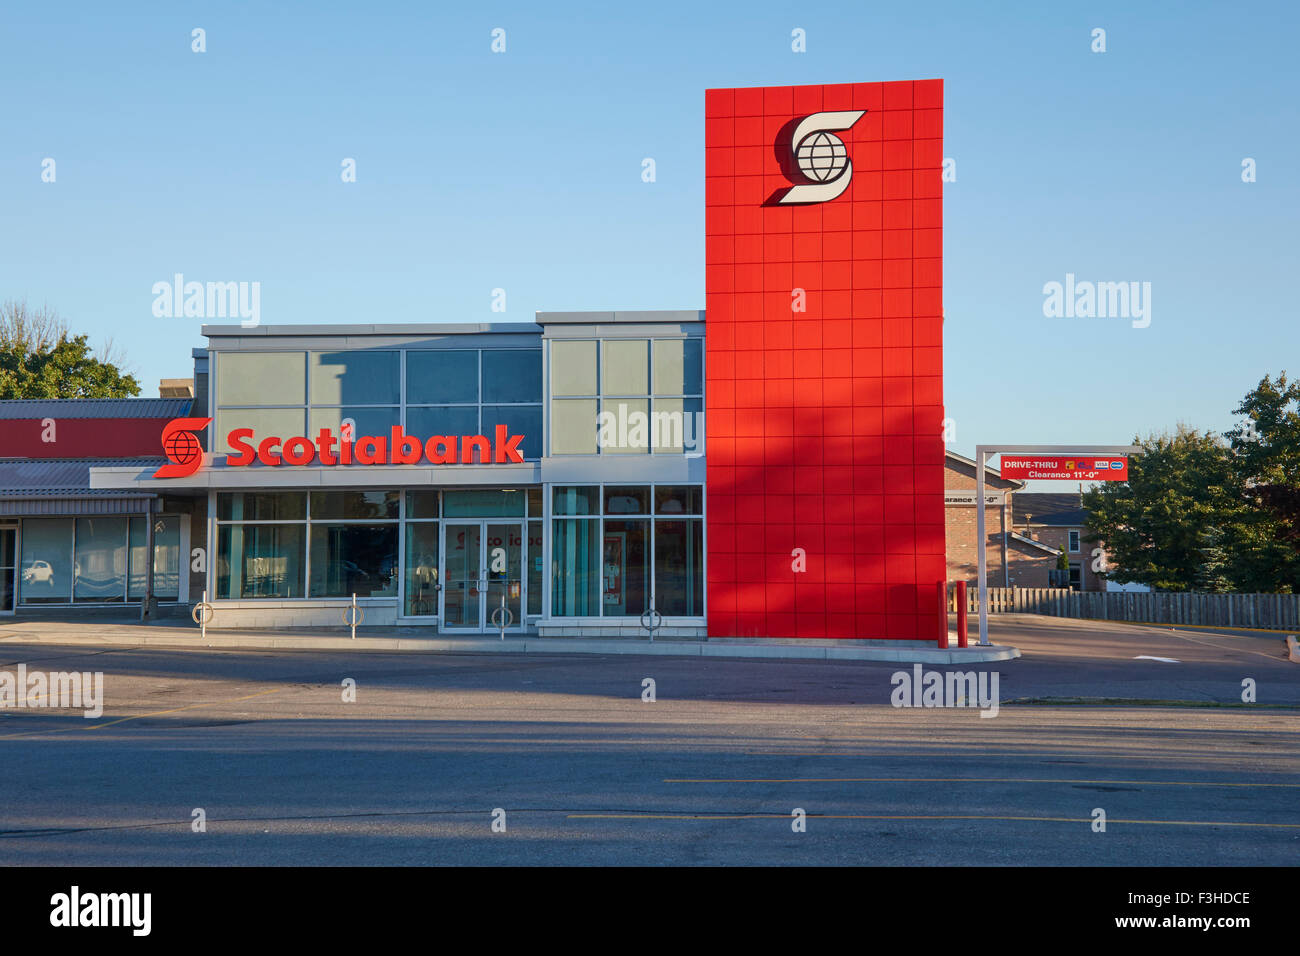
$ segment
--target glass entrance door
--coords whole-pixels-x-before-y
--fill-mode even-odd
[[[522,631],[522,614],[524,592],[522,555],[524,537],[523,522],[473,521],[443,524],[444,585],[441,595],[440,629],[444,631],[470,633],[496,632],[498,628],[494,621],[508,616],[507,631]],[[509,615],[502,615],[501,606],[509,610]]]
[[[522,553],[523,533],[521,523],[491,523],[486,525],[485,545],[486,587],[485,619],[491,630],[498,631],[502,621],[507,622],[506,631],[521,630],[522,568]],[[508,614],[502,611],[502,606],[508,610]]]
[[[16,544],[16,527],[0,527],[0,615],[13,615],[15,607],[15,589],[17,557]]]
[[[440,620],[442,630],[479,632],[483,630],[483,622],[482,539],[482,523],[444,524],[444,539],[442,550],[445,562]]]

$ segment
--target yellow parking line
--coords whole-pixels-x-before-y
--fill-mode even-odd
[[[103,723],[81,726],[22,732],[12,734],[0,735],[0,739],[7,739],[48,734],[92,731],[138,719],[168,715],[196,708],[243,701],[279,692],[288,689],[292,684],[231,699],[203,702],[163,711],[128,716]]]
[[[809,783],[1023,783],[1112,785],[1117,784],[1163,786],[1185,786],[1300,789],[1300,784],[1290,783],[1176,781],[1045,778],[860,778],[664,778],[663,783],[698,784],[786,784]]]

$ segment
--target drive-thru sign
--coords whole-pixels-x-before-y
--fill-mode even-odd
[[[1128,477],[1128,457],[1097,457],[1073,454],[1047,456],[1027,455],[1010,455],[1002,453],[999,469],[1001,477],[1013,479],[1046,480],[1113,481],[1126,481]]]
[[[988,458],[995,454],[1001,455],[999,473],[1004,478],[1091,480],[1127,480],[1127,456],[1142,452],[1141,446],[1112,446],[976,445],[976,481],[979,625],[980,645],[988,645],[987,617],[988,611],[984,477]],[[1100,474],[1102,461],[1106,463],[1105,477],[1089,477]],[[1079,468],[1088,464],[1092,468]]]

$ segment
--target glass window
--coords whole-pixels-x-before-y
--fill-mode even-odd
[[[490,437],[494,437],[496,424],[505,424],[512,435],[522,434],[524,438],[519,447],[524,458],[531,460],[540,458],[542,449],[542,406],[500,405],[482,405],[482,429],[480,434]]]
[[[324,408],[312,407],[310,414],[310,425],[307,435],[314,441],[322,428],[329,428],[336,439],[342,435],[342,422],[349,418],[354,425],[353,442],[364,436],[384,437],[386,441],[390,438],[392,428],[400,423],[399,409],[395,407],[352,407]],[[338,450],[337,443],[332,452],[337,458]]]
[[[218,539],[216,577],[217,597],[221,599],[300,598],[304,596],[304,524],[256,525],[218,525]]]
[[[310,353],[310,400],[312,405],[375,405],[398,404],[400,400],[400,353],[396,351],[378,351],[349,350],[342,351]]]
[[[161,601],[174,601],[178,599],[181,564],[179,546],[179,517],[174,515],[154,515],[154,563],[153,586],[155,599]],[[145,515],[130,518],[129,531],[130,538],[128,599],[134,601],[143,600],[145,593],[145,577],[147,565],[147,531]]]
[[[599,614],[601,582],[600,553],[600,521],[585,519],[561,519],[552,521],[552,615],[557,616],[595,616]]]
[[[578,487],[553,487],[552,515],[595,515],[600,513],[600,489],[595,486],[582,486]]]
[[[551,427],[550,432],[551,454],[556,455],[596,455],[598,431],[597,404],[596,399],[568,399],[564,400],[553,400],[551,404]]]
[[[488,403],[540,403],[542,399],[542,350],[497,350],[487,349],[482,351],[482,372],[483,402]]]
[[[674,486],[670,485],[659,485],[654,488],[656,514],[681,514],[698,515],[702,514],[702,487],[697,485]]]
[[[236,453],[236,449],[227,444],[227,435],[236,428],[251,428],[255,431],[252,439],[245,439],[255,448],[262,439],[275,436],[281,439],[304,435],[305,410],[300,407],[283,409],[219,409],[216,416],[215,449],[214,454]]]
[[[616,395],[644,395],[649,393],[648,340],[610,340],[603,342],[602,381],[602,393]]]
[[[300,520],[305,518],[306,495],[302,492],[246,492],[242,493],[219,493],[217,497],[217,516],[219,520],[268,521]]]
[[[616,398],[602,401],[598,442],[603,454],[644,454],[649,452],[651,442],[649,408],[649,399],[634,399]]]
[[[1080,532],[1072,530],[1068,532],[1068,550],[1071,552],[1078,552],[1080,549]]]
[[[403,614],[410,616],[436,615],[438,611],[439,525],[433,522],[406,524],[405,586]]]
[[[480,435],[478,406],[443,406],[441,407],[408,407],[406,432],[423,441],[434,435],[454,436]]]
[[[655,398],[649,424],[650,439],[654,453],[680,453],[701,451],[704,437],[702,399],[677,399]]]
[[[407,519],[429,519],[439,517],[439,493],[435,491],[407,491]]]
[[[310,493],[311,520],[332,519],[398,518],[400,493],[396,491],[323,491]]]
[[[443,493],[444,516],[449,517],[477,517],[524,516],[526,499],[523,490],[488,490],[469,490],[447,491]]]
[[[650,584],[650,522],[646,520],[613,520],[605,519],[603,533],[603,575],[602,606],[604,616],[638,616],[649,606]]]
[[[542,521],[528,521],[527,564],[526,572],[527,578],[528,600],[527,615],[540,615],[542,611],[543,543]]]
[[[687,339],[663,339],[654,341],[654,395],[699,395],[703,393],[702,340],[697,338]]]
[[[367,525],[349,524],[315,524],[311,524],[311,597],[396,596],[398,567],[397,546],[398,527],[394,524]]]
[[[604,492],[605,514],[649,514],[650,490],[648,486],[606,486]]]
[[[538,487],[527,489],[527,512],[530,517],[541,517],[543,513],[542,489]]]
[[[122,603],[125,599],[127,567],[127,517],[114,517],[76,518],[73,575],[73,601],[103,603]]]
[[[217,406],[304,405],[306,396],[306,372],[304,351],[288,352],[217,352]]]
[[[655,607],[665,616],[702,616],[704,591],[703,522],[699,520],[657,520],[655,524]]]
[[[71,600],[73,523],[72,518],[30,518],[23,520],[21,528],[21,551],[20,596],[22,603],[66,603]]]
[[[409,350],[407,354],[407,404],[448,404],[477,403],[479,399],[479,354],[477,350]]]
[[[572,395],[591,396],[597,395],[597,354],[595,341],[567,341],[557,340],[551,342],[551,394],[558,396]]]

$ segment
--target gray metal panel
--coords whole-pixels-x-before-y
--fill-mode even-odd
[[[702,457],[688,458],[682,455],[647,455],[554,456],[542,460],[541,480],[547,483],[577,484],[603,482],[616,482],[634,484],[664,482],[703,483],[706,478],[706,459]]]
[[[52,418],[76,419],[117,418],[146,419],[167,419],[182,417],[188,413],[192,400],[188,398],[129,398],[125,399],[74,399],[6,400],[0,401],[0,419],[11,420]]]
[[[202,334],[210,339],[247,340],[251,348],[265,338],[283,338],[289,340],[308,338],[321,338],[420,337],[433,335],[537,333],[541,328],[533,322],[491,322],[487,323],[396,323],[373,325],[339,324],[267,325],[248,329],[238,326],[202,326]]]
[[[199,489],[234,490],[261,488],[313,488],[326,487],[389,488],[431,486],[508,486],[540,483],[540,464],[536,462],[517,464],[416,466],[284,466],[208,467],[185,479],[153,479],[151,470],[127,468],[98,468],[92,479],[96,488],[134,489],[137,493],[192,492]]]
[[[156,458],[115,459],[0,459],[0,498],[9,498],[58,495],[92,491],[90,468],[111,466],[129,468],[139,471],[147,469],[150,474],[166,460],[160,456]]]
[[[143,514],[152,498],[129,495],[107,497],[87,498],[39,498],[20,500],[0,500],[0,515],[11,516],[70,516],[116,514]]]
[[[549,340],[572,338],[590,338],[595,337],[605,339],[634,338],[664,338],[679,335],[684,338],[705,337],[704,325],[697,323],[665,323],[652,324],[608,324],[592,325],[566,324],[547,326],[543,338]]]
[[[644,310],[640,311],[584,311],[540,312],[536,313],[538,323],[544,326],[550,324],[577,324],[590,325],[618,323],[646,324],[651,323],[693,323],[705,321],[705,312],[701,310]]]

